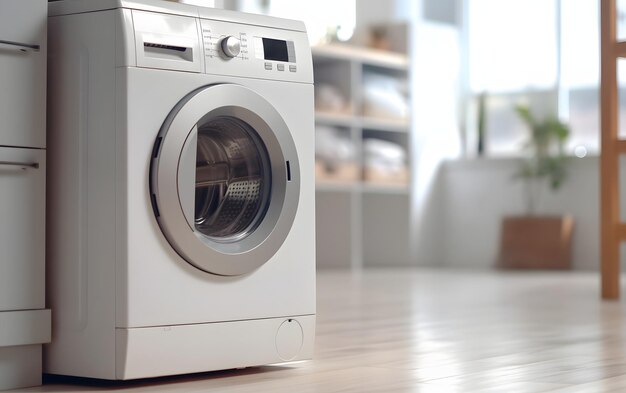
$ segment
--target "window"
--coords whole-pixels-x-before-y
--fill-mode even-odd
[[[468,81],[470,95],[474,96],[482,92],[487,93],[486,150],[489,155],[519,155],[527,132],[515,113],[514,106],[520,103],[528,104],[538,115],[557,115],[570,124],[572,133],[567,146],[568,151],[585,151],[594,153],[599,151],[599,106],[598,97],[599,75],[599,0],[466,0],[469,68]],[[468,124],[468,131],[472,131],[472,124]]]
[[[469,0],[468,16],[470,87],[472,91],[478,93],[484,91],[491,93],[511,92],[532,89],[536,90],[552,88],[556,83],[557,75],[556,8],[555,0]]]
[[[600,61],[599,34],[599,0],[569,0],[561,2],[561,50],[560,85],[559,98],[560,102],[559,111],[561,117],[569,122],[571,130],[571,136],[567,146],[570,151],[577,150],[595,153],[599,152],[599,66]]]
[[[617,0],[617,19],[618,17],[617,24],[617,34],[618,40],[622,41],[626,41],[626,0]]]

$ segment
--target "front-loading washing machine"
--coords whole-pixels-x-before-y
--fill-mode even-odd
[[[313,70],[310,49],[304,25],[300,22],[155,0],[85,0],[52,2],[49,7],[49,83],[48,294],[53,314],[53,338],[43,357],[47,373],[111,379],[129,379],[252,366],[311,358],[315,329]]]

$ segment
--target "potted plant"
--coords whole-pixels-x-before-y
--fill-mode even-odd
[[[516,112],[528,127],[530,134],[525,147],[529,154],[522,162],[518,171],[514,177],[524,182],[526,209],[526,215],[505,217],[502,223],[500,253],[498,263],[499,267],[512,268],[566,269],[571,266],[571,242],[573,227],[573,218],[568,215],[553,216],[539,215],[537,211],[542,192],[548,186],[551,191],[557,191],[566,179],[567,171],[564,145],[570,133],[569,127],[554,116],[538,119],[533,116],[528,106],[516,106]]]

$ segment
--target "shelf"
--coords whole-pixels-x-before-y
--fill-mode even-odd
[[[323,192],[350,192],[354,191],[358,189],[358,183],[344,183],[325,181],[327,182],[321,181],[315,184],[316,191]]]
[[[406,185],[387,185],[366,183],[362,183],[361,187],[361,191],[365,193],[378,194],[408,195],[409,195],[409,187]]]
[[[408,121],[403,119],[397,120],[395,119],[379,118],[354,116],[346,114],[341,114],[321,112],[316,112],[315,118],[316,124],[321,124],[342,127],[355,127],[370,130],[392,132],[408,133],[410,127]]]
[[[317,61],[326,59],[331,60],[342,60],[359,62],[367,66],[372,66],[404,71],[408,70],[409,61],[406,55],[397,53],[343,44],[329,44],[327,45],[314,46],[312,49],[312,54]]]
[[[380,131],[399,132],[408,133],[410,127],[408,121],[404,119],[394,119],[380,118],[364,117],[360,119],[360,127],[364,129]]]
[[[321,124],[342,127],[358,127],[358,119],[352,115],[344,114],[333,113],[323,112],[316,112],[315,116],[315,120],[316,124]]]
[[[344,183],[326,182],[320,181],[322,182],[316,182],[316,191],[321,192],[337,192],[341,193],[352,192],[359,192],[371,194],[409,195],[409,188],[405,185],[391,185],[373,184],[364,182]]]
[[[504,168],[509,168],[513,174],[527,157],[519,156],[491,156],[469,157],[453,158],[445,160],[443,163],[446,169],[453,170],[496,170],[500,171]],[[578,166],[595,165],[599,160],[599,156],[596,152],[583,157],[567,156],[567,165],[570,167]]]
[[[345,267],[357,269],[363,266],[365,260],[372,261],[381,259],[409,263],[411,246],[410,227],[411,186],[407,184],[377,183],[367,181],[362,178],[363,171],[358,170],[349,177],[347,172],[337,173],[336,177],[320,174],[315,185],[317,206],[316,219],[318,267]],[[365,79],[375,75],[402,81],[410,79],[411,68],[408,57],[402,54],[343,44],[331,44],[312,48],[316,90],[323,84],[334,87],[343,96],[345,103],[337,112],[324,112],[321,108],[331,110],[331,106],[320,106],[315,113],[315,122],[318,127],[325,126],[338,128],[340,137],[349,139],[355,150],[355,163],[362,167],[365,159],[365,141],[373,137],[398,144],[406,150],[407,163],[411,162],[411,134],[413,129],[412,118],[404,119],[377,117],[378,112],[368,112],[375,116],[365,115]],[[334,179],[341,176],[356,180],[340,181]]]

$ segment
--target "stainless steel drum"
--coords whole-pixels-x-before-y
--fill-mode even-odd
[[[223,117],[212,118],[203,124],[198,124],[198,136],[196,162],[195,199],[195,226],[198,231],[215,241],[233,241],[244,237],[256,228],[266,212],[271,188],[271,174],[268,154],[264,145],[254,130],[246,123],[236,118],[223,116]]]

